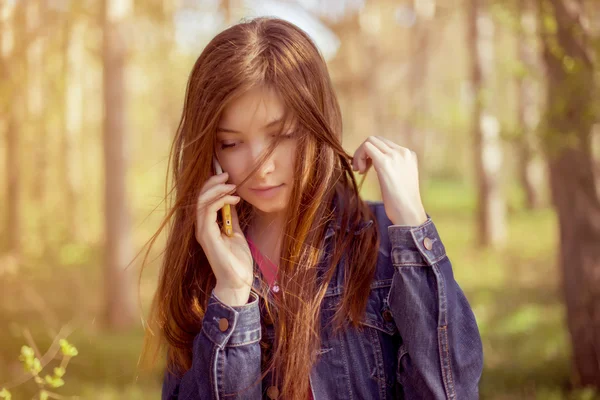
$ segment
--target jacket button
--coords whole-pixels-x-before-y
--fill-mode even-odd
[[[383,315],[384,320],[388,322],[392,322],[393,321],[393,317],[391,311],[389,309],[385,309],[387,310],[384,310]]]
[[[219,329],[223,332],[227,330],[229,326],[229,323],[227,318],[221,318],[219,321]]]
[[[432,248],[433,243],[431,239],[427,237],[426,237],[423,242],[424,245],[427,250],[431,250]]]
[[[272,386],[267,389],[267,396],[271,399],[276,399],[279,395],[279,391],[277,387],[276,386]]]

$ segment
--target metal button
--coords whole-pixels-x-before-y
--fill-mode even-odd
[[[389,322],[393,321],[393,316],[390,310],[389,309],[385,309],[383,313],[383,317],[385,321]]]
[[[423,242],[424,246],[427,250],[431,250],[432,248],[433,243],[431,239],[427,237],[426,236]]]
[[[276,399],[279,395],[279,390],[276,386],[272,386],[267,389],[267,396],[271,399]]]
[[[225,331],[228,329],[229,325],[228,319],[226,318],[221,318],[219,321],[219,329],[224,332]]]

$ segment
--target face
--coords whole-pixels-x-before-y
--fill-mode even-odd
[[[266,88],[257,88],[249,91],[227,106],[219,122],[217,133],[217,156],[222,167],[229,175],[228,182],[238,185],[253,168],[260,156],[265,152],[283,125],[284,106],[276,91]],[[242,186],[237,188],[237,194],[263,214],[278,214],[284,212],[288,203],[293,183],[293,172],[297,143],[297,139],[293,133],[293,124],[281,133],[286,136],[271,155],[254,175]],[[275,187],[267,190],[260,190],[266,187]]]

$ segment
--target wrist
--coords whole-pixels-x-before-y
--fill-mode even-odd
[[[222,286],[217,283],[213,291],[218,300],[227,305],[232,307],[244,305],[248,303],[250,295],[250,286],[243,288],[233,288]]]
[[[428,218],[426,213],[424,209],[421,209],[417,211],[405,212],[400,214],[391,222],[395,225],[410,226],[419,226],[426,222]]]

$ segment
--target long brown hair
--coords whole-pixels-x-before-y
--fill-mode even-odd
[[[317,280],[317,265],[323,255],[323,244],[327,223],[338,218],[338,231],[343,233],[374,217],[368,206],[359,196],[359,187],[353,175],[350,156],[341,146],[342,124],[341,113],[324,60],[309,36],[295,25],[281,19],[260,17],[239,23],[218,34],[205,48],[195,63],[188,81],[183,112],[170,155],[173,183],[165,198],[174,198],[159,229],[150,240],[144,263],[152,246],[163,229],[168,226],[168,236],[157,289],[150,310],[141,359],[143,365],[155,364],[157,354],[167,349],[167,366],[172,373],[181,375],[191,367],[193,339],[199,332],[215,278],[202,248],[195,239],[196,200],[202,185],[212,174],[211,163],[216,141],[216,128],[222,112],[233,99],[253,87],[267,87],[276,89],[285,105],[287,119],[297,123],[298,151],[295,166],[295,179],[288,208],[279,273],[280,295],[268,312],[275,328],[276,337],[268,362],[263,362],[263,374],[272,369],[282,397],[286,399],[305,399],[309,388],[309,375],[320,346],[320,306],[336,266],[344,254],[345,282],[343,296],[335,318],[337,330],[350,323],[357,325],[362,319],[376,263],[379,240],[378,229],[366,229],[360,235],[338,234],[333,236],[333,250],[325,275]],[[248,225],[252,215],[252,206],[242,200],[236,205],[242,229]],[[249,178],[272,153],[282,138],[278,137],[258,161]],[[337,194],[344,206],[332,210],[333,199]],[[266,300],[266,292],[259,293]]]

